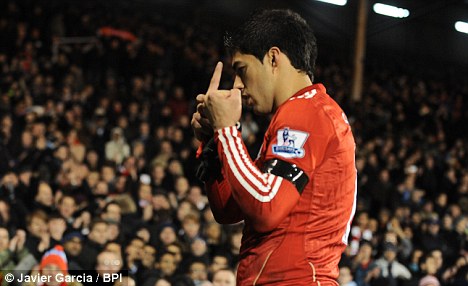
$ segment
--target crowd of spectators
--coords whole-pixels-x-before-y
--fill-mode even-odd
[[[69,6],[63,1],[3,1],[0,5],[0,174],[0,261],[2,277],[7,271],[34,272],[47,252],[57,246],[63,246],[69,270],[89,270],[112,273],[120,272],[128,276],[127,285],[233,285],[243,225],[221,226],[215,222],[200,181],[195,177],[197,143],[191,131],[190,122],[196,94],[204,92],[216,61],[228,61],[221,44],[221,31],[196,17],[180,19],[169,13],[137,13],[121,2],[81,1]],[[340,285],[466,285],[468,272],[468,135],[467,78],[431,78],[400,68],[368,68],[362,100],[354,101],[350,98],[351,70],[347,65],[330,62],[325,65],[319,62],[315,76],[348,114],[357,143],[358,203],[348,246],[340,264]],[[267,121],[247,111],[243,117],[243,137],[251,154],[257,153]],[[230,79],[227,75],[223,85],[228,86]],[[225,75],[233,74],[227,66]]]

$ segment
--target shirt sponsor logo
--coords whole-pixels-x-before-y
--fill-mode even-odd
[[[300,131],[289,129],[288,127],[278,130],[277,135],[277,144],[272,145],[272,150],[274,154],[287,158],[301,158],[305,156],[305,151],[303,147],[309,135],[308,133]]]

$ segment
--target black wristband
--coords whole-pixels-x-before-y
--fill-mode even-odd
[[[299,194],[303,194],[302,193],[305,187],[309,181],[309,179],[305,172],[296,165],[295,164],[291,164],[285,161],[278,159],[273,159],[265,162],[261,171],[265,173],[270,173],[283,178],[289,181],[294,184]]]
[[[221,172],[221,166],[219,158],[217,151],[217,147],[213,137],[205,144],[200,156],[201,160],[200,164],[197,169],[196,174],[197,178],[204,182],[211,178],[216,178],[220,176]]]

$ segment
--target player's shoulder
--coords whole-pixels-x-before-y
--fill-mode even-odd
[[[336,107],[332,103],[333,101],[326,92],[325,88],[320,83],[312,86],[300,93],[293,96],[286,101],[280,108],[277,116],[280,121],[295,122],[310,125],[311,122],[328,121],[327,114],[329,109],[333,109]]]
[[[321,84],[315,84],[300,91],[291,97],[283,104],[282,108],[286,110],[292,110],[290,109],[299,110],[304,110],[309,111],[310,115],[314,115],[313,111],[317,111],[325,107],[330,108],[334,108],[339,107],[333,99],[329,96],[325,87]]]
[[[276,122],[280,124],[276,127],[286,126],[299,128],[299,130],[307,130],[319,134],[327,134],[337,132],[341,134],[349,128],[349,123],[345,114],[339,105],[329,96],[322,84],[315,84],[305,91],[290,98],[278,111]]]

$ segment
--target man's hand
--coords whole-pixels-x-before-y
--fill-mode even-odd
[[[16,250],[19,251],[23,250],[26,239],[26,232],[24,230],[20,229],[18,231],[17,229],[16,235],[17,239],[17,243]]]
[[[196,96],[197,106],[197,111],[193,114],[192,118],[191,123],[196,139],[205,143],[210,140],[213,136],[213,128],[211,124],[206,115],[205,101],[206,95],[204,94],[200,94]],[[207,93],[210,91],[208,89]]]
[[[197,95],[197,111],[193,114],[191,123],[196,139],[203,142],[207,142],[213,135],[213,129],[209,121],[206,117],[204,109],[204,94]]]
[[[19,237],[15,236],[14,237],[10,239],[9,243],[9,247],[8,247],[11,253],[14,253],[16,251],[17,247],[18,238]]]
[[[37,247],[37,250],[41,253],[48,249],[50,245],[50,235],[51,234],[47,233],[43,235],[42,234],[41,240]]]
[[[226,127],[235,125],[240,120],[242,109],[241,92],[239,89],[223,90],[218,90],[219,87],[223,66],[222,62],[218,62],[212,77],[207,93],[204,97],[204,111],[214,131]]]

